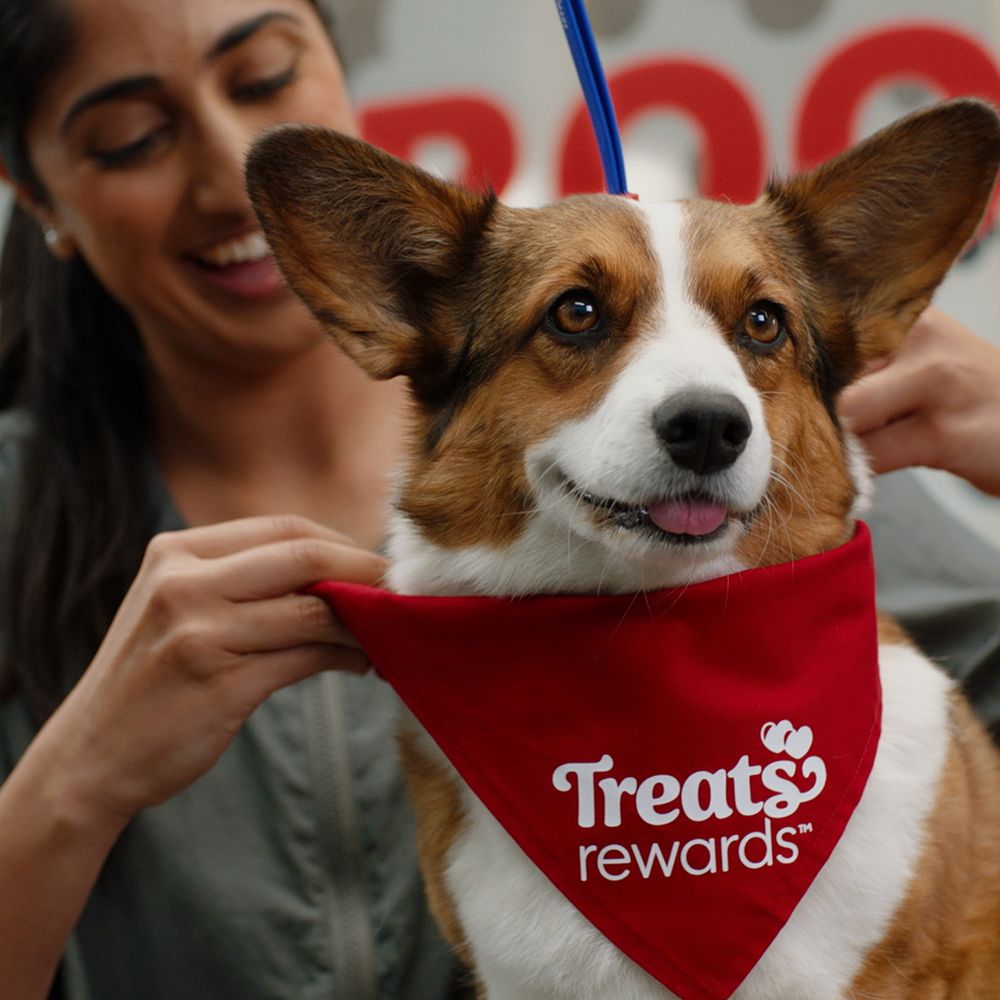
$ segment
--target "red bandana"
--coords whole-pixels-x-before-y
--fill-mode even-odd
[[[673,590],[622,596],[542,596],[516,600],[478,597],[408,597],[354,585],[323,582],[316,587],[481,800],[546,876],[613,943],[684,1000],[723,1000],[734,992],[779,932],[837,843],[862,793],[873,762],[881,721],[873,570],[869,530],[862,524],[851,542],[822,555]]]

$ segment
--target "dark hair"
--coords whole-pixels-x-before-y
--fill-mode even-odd
[[[0,552],[0,699],[19,692],[39,723],[54,710],[90,660],[137,570],[155,522],[151,493],[145,360],[131,317],[106,291],[81,258],[59,261],[48,251],[36,221],[17,205],[12,212],[0,262],[0,410],[16,409],[26,414],[28,431],[18,450],[17,496],[3,498],[9,509],[9,551]],[[44,201],[45,194],[26,149],[25,131],[41,86],[67,56],[74,36],[66,0],[2,0],[0,17],[0,155],[12,177]],[[329,27],[329,21],[317,0],[308,0]]]

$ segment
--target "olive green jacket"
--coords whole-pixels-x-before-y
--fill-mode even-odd
[[[394,739],[397,702],[390,689],[376,678],[326,673],[275,694],[257,710],[213,769],[174,799],[137,815],[111,852],[64,957],[60,987],[66,1000],[441,1000],[450,996],[457,969],[427,912],[415,855],[413,821],[401,784]],[[0,781],[34,736],[24,705],[15,699],[0,705]],[[0,516],[16,488],[16,447],[25,423],[8,413],[0,416]],[[165,492],[159,497],[162,531],[183,527]]]

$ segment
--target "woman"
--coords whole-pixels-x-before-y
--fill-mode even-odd
[[[404,413],[400,387],[369,382],[329,345],[277,276],[243,190],[242,159],[255,134],[277,121],[308,120],[351,132],[355,127],[336,55],[312,0],[7,0],[0,15],[2,155],[18,200],[3,261],[0,456],[3,683],[9,697],[0,707],[0,787],[0,991],[7,1000],[43,997],[62,957],[61,986],[67,998],[437,998],[447,994],[454,969],[425,912],[392,745],[392,700],[364,670],[364,658],[318,600],[297,592],[323,576],[376,583],[389,470]]]

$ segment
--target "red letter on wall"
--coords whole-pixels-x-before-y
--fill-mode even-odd
[[[616,74],[608,81],[623,133],[631,120],[644,113],[657,110],[676,111],[693,120],[703,137],[700,189],[703,195],[740,202],[753,201],[759,193],[765,173],[762,131],[753,103],[739,84],[723,71],[700,61],[676,59],[641,63]],[[603,175],[585,107],[582,103],[572,119],[562,147],[560,162],[560,193],[604,191]]]
[[[1000,73],[989,51],[974,38],[945,25],[910,24],[885,29],[856,39],[838,50],[822,65],[806,89],[796,125],[796,157],[800,168],[807,169],[842,151],[858,139],[857,122],[865,100],[878,86],[900,81],[921,82],[944,97],[977,96],[1000,106]],[[989,214],[995,213],[995,199]]]
[[[449,95],[367,106],[361,111],[361,131],[366,140],[404,159],[412,159],[420,143],[440,138],[456,142],[467,154],[466,167],[460,181],[467,186],[479,188],[489,185],[501,193],[513,173],[516,152],[514,132],[507,116],[498,105],[481,96]]]

